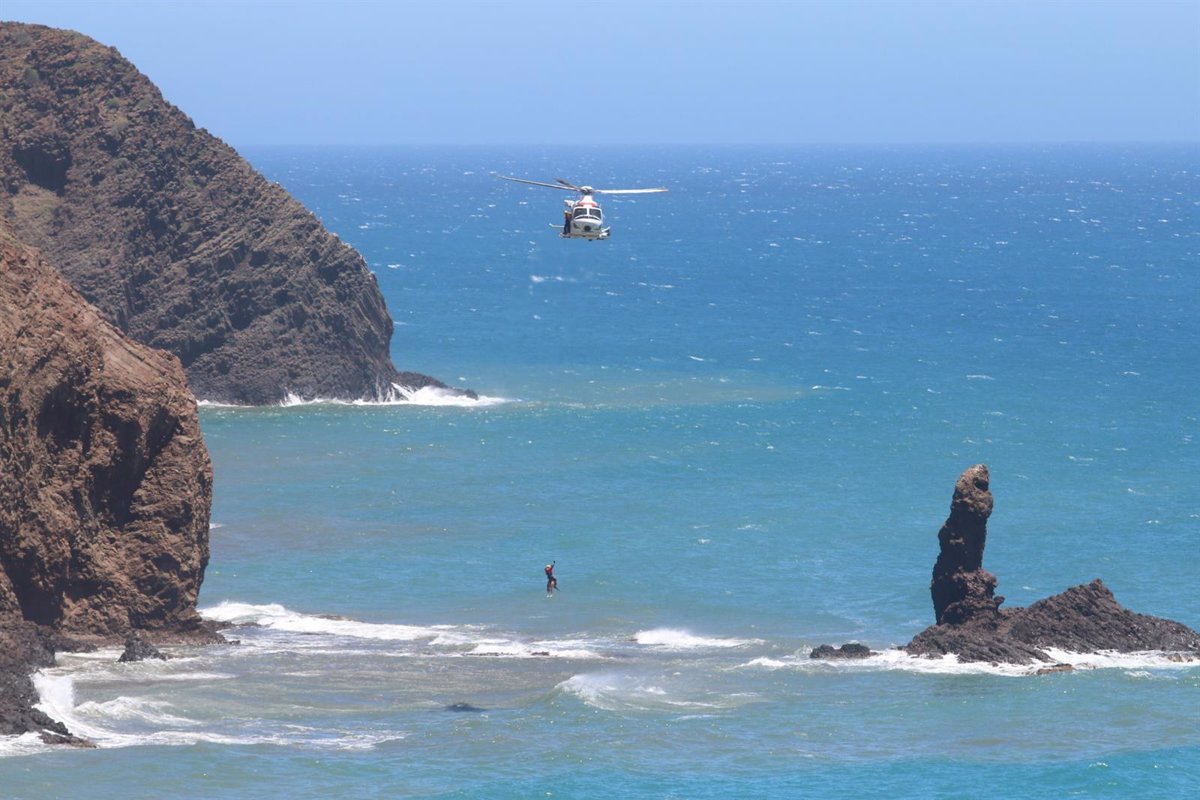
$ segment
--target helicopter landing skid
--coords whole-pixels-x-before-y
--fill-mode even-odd
[[[567,239],[585,239],[595,241],[609,238],[610,234],[611,228],[605,228],[596,233],[589,233],[585,234],[577,233],[561,233],[561,226],[551,225],[550,227],[560,231],[559,237]]]

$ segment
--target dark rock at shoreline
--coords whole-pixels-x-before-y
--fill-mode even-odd
[[[158,640],[200,643],[221,640],[200,618],[194,607],[208,557],[208,527],[212,480],[211,466],[200,433],[196,406],[176,357],[134,343],[114,328],[35,251],[20,242],[0,216],[0,654],[0,731],[11,733],[33,730],[69,735],[31,706],[35,697],[27,672],[53,663],[54,648],[78,649],[120,642],[131,627],[153,632]]]
[[[54,665],[54,652],[45,631],[11,613],[0,613],[0,735],[14,735],[30,732],[39,732],[47,741],[59,736],[72,744],[76,740],[61,722],[55,721],[33,705],[39,700],[29,673],[33,670]]]
[[[207,400],[246,404],[278,403],[290,393],[305,398],[377,399],[396,396],[395,383],[411,389],[445,385],[423,374],[395,371],[388,351],[394,327],[375,278],[360,255],[330,232],[279,185],[267,181],[238,154],[163,99],[158,89],[116,51],[75,32],[5,21],[0,24],[0,210],[23,241],[38,248],[110,322],[139,342],[174,353],[182,362],[195,395]]]
[[[1014,609],[1006,617],[1009,636],[1037,647],[1049,647],[1076,652],[1091,652],[1103,650],[1130,652],[1156,650],[1200,655],[1200,633],[1180,623],[1157,617],[1133,612],[1120,605],[1102,581],[1097,579],[1088,584],[1072,587],[1059,594],[1036,602],[1027,607]]]
[[[940,552],[934,570],[931,591],[938,623],[919,633],[905,648],[910,654],[933,656],[955,654],[960,660],[1023,664],[1057,661],[1045,651],[1049,648],[1078,653],[1157,651],[1178,653],[1200,659],[1200,633],[1174,621],[1136,613],[1122,607],[1099,579],[1072,588],[1023,608],[999,609],[1004,597],[994,596],[996,578],[981,568],[987,522],[992,506],[986,465],[975,465],[964,472],[957,482],[949,517],[939,533]],[[1070,666],[1056,664],[1037,673],[1066,671]]]
[[[810,654],[810,658],[815,659],[860,659],[869,657],[875,654],[867,646],[857,643],[845,643],[839,649],[827,644],[818,645]]]
[[[117,661],[121,663],[139,662],[148,659],[166,660],[166,656],[161,653],[155,646],[145,641],[137,631],[131,631],[126,638],[124,651]]]

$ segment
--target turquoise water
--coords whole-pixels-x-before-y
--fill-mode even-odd
[[[0,764],[0,786],[12,797],[127,795],[257,797],[265,786],[292,797],[799,797],[843,791],[911,797],[1155,797],[1187,795],[1200,784],[1200,667],[1153,655],[1062,654],[1079,672],[1033,678],[1013,668],[911,659],[894,650],[933,620],[927,585],[955,478],[974,462],[989,464],[996,504],[985,562],[1014,606],[1101,576],[1126,606],[1200,627],[1200,604],[1190,589],[1200,565],[1198,468],[1200,164],[1196,148],[1065,148],[602,150],[585,159],[564,150],[261,150],[248,155],[369,260],[396,321],[395,362],[483,394],[476,405],[423,396],[416,405],[356,406],[319,403],[261,410],[205,406],[201,419],[216,471],[211,562],[200,601],[205,615],[233,622],[236,645],[183,651],[165,664],[115,665],[115,653],[66,657],[38,678],[45,706],[102,747],[82,753],[11,741]],[[557,239],[562,194],[493,180],[489,171],[610,186],[669,185],[670,194],[604,200],[613,238],[600,244]],[[807,659],[813,645],[858,640],[883,653],[863,663],[830,665]],[[555,559],[561,592],[547,599],[541,567]]]

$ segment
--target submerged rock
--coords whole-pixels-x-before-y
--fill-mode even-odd
[[[423,374],[397,372],[388,353],[394,326],[375,278],[358,252],[330,232],[278,184],[268,181],[233,150],[165,100],[152,82],[116,51],[76,32],[2,21],[0,35],[0,214],[8,218],[21,239],[37,248],[119,329],[141,342],[177,355],[198,398],[251,405],[275,403],[287,398],[400,399],[394,383],[414,389],[445,385]]]
[[[964,472],[957,482],[949,517],[939,533],[940,552],[934,568],[931,590],[937,623],[918,634],[905,648],[910,654],[938,656],[954,653],[960,660],[1026,664],[1045,662],[1054,664],[1038,673],[1070,670],[1069,665],[1059,665],[1046,649],[1085,653],[1101,651],[1164,651],[1200,659],[1200,633],[1174,621],[1132,612],[1122,607],[1099,579],[1034,603],[1026,608],[1000,609],[1003,598],[993,595],[997,579],[982,568],[987,521],[992,509],[988,470],[985,465],[975,465]]]

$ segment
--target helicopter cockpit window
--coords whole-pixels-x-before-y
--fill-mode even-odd
[[[600,219],[600,213],[598,209],[585,207],[576,207],[573,212],[573,218],[578,219],[583,218]]]

